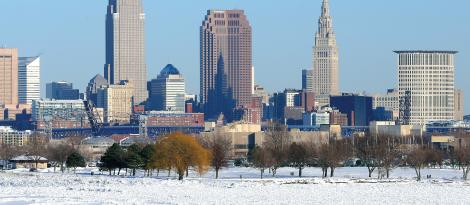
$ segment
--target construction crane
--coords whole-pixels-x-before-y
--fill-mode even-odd
[[[95,108],[92,102],[87,100],[84,101],[84,104],[86,112],[90,125],[91,129],[92,129],[92,133],[94,137],[98,137],[101,136],[102,128],[103,124],[99,115],[94,113]]]

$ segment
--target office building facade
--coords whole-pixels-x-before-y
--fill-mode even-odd
[[[339,57],[338,48],[336,42],[336,36],[333,27],[332,19],[330,15],[329,2],[328,0],[323,0],[321,16],[318,21],[318,30],[315,36],[315,45],[313,48],[313,90],[320,105],[324,105],[328,104],[329,96],[334,95],[339,95]]]
[[[356,94],[343,93],[341,96],[331,96],[330,101],[331,107],[338,110],[342,113],[347,114],[348,120],[348,126],[369,126],[369,123],[372,121],[373,117],[372,101],[372,97],[356,95]]]
[[[137,105],[147,100],[147,91],[146,87],[147,81],[147,69],[145,61],[145,37],[144,33],[145,15],[143,9],[142,0],[109,0],[106,18],[106,61],[104,74],[109,84],[118,84],[123,80],[131,81],[134,85],[134,100]]]
[[[456,51],[418,51],[395,51],[398,55],[398,89],[400,99],[408,97],[410,102],[402,104],[400,110],[406,110],[407,115],[406,124],[417,125],[423,125],[430,121],[449,120],[453,120],[455,112],[454,89],[455,69],[454,64]],[[407,108],[403,108],[405,105]]]
[[[252,48],[252,29],[247,18],[242,10],[209,10],[200,28],[200,90],[201,102],[204,106],[204,111],[207,118],[216,118],[220,113],[224,113],[228,118],[233,108],[240,107],[245,107],[250,103],[253,91]]]
[[[0,105],[14,105],[18,104],[18,50],[15,48],[0,48]]]
[[[27,104],[31,105],[33,100],[39,100],[41,96],[40,90],[40,57],[20,57],[18,60],[18,98],[20,104]]]
[[[80,99],[80,94],[78,89],[73,89],[73,84],[65,81],[58,81],[60,82],[55,82],[47,83],[46,86],[46,98],[56,100],[75,100]]]
[[[178,69],[170,64],[163,68],[157,78],[152,80],[150,84],[150,91],[151,95],[150,98],[151,104],[150,109],[158,111],[168,111],[185,112],[185,82],[183,77],[180,73]]]

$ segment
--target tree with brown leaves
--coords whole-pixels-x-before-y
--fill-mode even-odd
[[[211,161],[211,155],[209,150],[207,150],[201,146],[194,137],[179,132],[175,132],[166,136],[162,139],[157,142],[156,149],[156,155],[164,153],[163,160],[168,164],[169,168],[174,168],[179,176],[178,179],[182,180],[184,176],[187,171],[191,166],[201,175],[207,171]],[[158,151],[160,149],[163,151]]]

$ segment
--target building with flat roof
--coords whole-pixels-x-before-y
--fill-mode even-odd
[[[80,94],[78,89],[73,89],[73,84],[65,81],[58,81],[60,82],[55,82],[47,83],[46,86],[46,98],[56,100],[75,100],[80,99]]]
[[[403,110],[403,115],[400,117],[404,124],[419,125],[423,125],[430,121],[445,120],[453,120],[455,116],[455,57],[456,51],[437,51],[412,50],[408,51],[394,51],[398,56],[398,89],[400,100],[408,98],[407,103],[402,103],[400,109]]]
[[[336,108],[342,113],[347,114],[348,118],[348,126],[369,126],[369,122],[372,121],[373,114],[372,109],[372,97],[366,96],[362,96],[354,94],[343,93],[343,96],[331,96],[330,100],[330,104],[332,108]]]
[[[0,126],[0,145],[4,145],[21,146],[26,145],[30,136],[31,136],[32,132],[28,130],[26,131],[19,131],[15,130],[10,127],[8,127]]]
[[[14,48],[0,48],[0,105],[14,105],[18,104],[18,49]]]
[[[131,116],[133,112],[133,108],[134,102],[133,103],[134,91],[135,91],[132,82],[124,81],[119,84],[112,84],[101,87],[98,92],[98,105],[104,108],[104,122],[108,123],[112,123],[125,124],[130,123]]]

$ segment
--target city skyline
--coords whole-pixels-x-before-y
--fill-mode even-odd
[[[369,31],[357,32],[353,27],[365,28],[358,21],[345,18],[351,12],[345,12],[344,7],[352,6],[358,19],[369,20],[360,18],[376,12],[377,14],[388,5],[392,11],[401,2],[389,3],[391,2],[371,3],[365,9],[347,2],[330,1],[335,23],[335,30],[338,35],[338,43],[341,50],[340,65],[341,69],[340,80],[344,91],[359,91],[365,90],[370,93],[385,92],[387,88],[397,87],[396,60],[393,50],[421,49],[444,50],[456,50],[460,52],[456,57],[456,87],[467,91],[468,83],[462,79],[470,73],[464,69],[470,65],[466,57],[469,44],[462,36],[468,36],[468,29],[462,28],[456,19],[465,19],[467,14],[461,9],[469,3],[462,1],[454,1],[453,11],[446,15],[432,14],[433,10],[445,9],[450,5],[445,5],[438,1],[426,1],[433,5],[430,11],[411,14],[405,14],[418,8],[418,3],[410,3],[407,8],[403,7],[402,21],[395,15],[389,15],[388,20],[378,25],[376,20],[370,20],[376,24],[368,23]],[[316,20],[320,13],[321,0],[316,1],[293,1],[284,11],[294,7],[303,12],[302,6],[308,7],[309,13],[296,12],[303,20],[294,25],[305,27],[309,32],[302,30],[281,38],[277,35],[267,36],[268,31],[275,31],[275,25],[269,23],[261,18],[259,12],[267,15],[280,16],[278,5],[266,5],[275,8],[273,12],[259,8],[260,4],[248,3],[244,9],[252,25],[254,34],[253,45],[254,52],[253,57],[256,74],[256,82],[271,92],[279,91],[286,87],[300,88],[301,81],[300,77],[301,69],[308,69],[310,65],[311,45],[313,45],[313,34],[316,27]],[[147,38],[150,42],[145,45],[150,51],[147,55],[149,67],[147,79],[153,77],[162,66],[154,66],[172,63],[181,68],[187,79],[189,92],[198,93],[198,61],[199,55],[195,49],[199,48],[197,28],[205,11],[215,7],[233,8],[237,3],[204,3],[196,8],[207,7],[202,11],[198,10],[198,15],[194,16],[195,11],[176,19],[177,22],[187,19],[197,23],[191,26],[191,31],[181,36],[183,40],[181,44],[174,44],[177,40],[173,40],[169,37],[175,32],[180,32],[179,27],[174,30],[162,29],[166,27],[164,20],[155,16],[168,14],[168,11],[155,11],[159,4],[172,8],[179,4],[163,3],[144,1],[145,12],[149,15],[146,26]],[[20,56],[31,56],[44,52],[43,63],[43,86],[46,82],[64,80],[73,82],[82,92],[89,79],[97,73],[101,74],[100,64],[93,63],[103,60],[104,37],[102,4],[107,5],[104,1],[99,4],[84,1],[85,6],[94,5],[84,19],[95,21],[98,30],[91,30],[88,37],[95,40],[93,49],[88,53],[79,54],[78,59],[91,59],[85,62],[74,61],[75,64],[63,64],[59,58],[67,57],[53,57],[55,49],[68,49],[53,44],[49,47],[34,46],[30,48],[22,44],[14,32],[9,31],[4,34],[0,34],[1,44],[5,44],[9,47],[19,47]],[[277,39],[284,51],[270,51],[268,41]],[[395,31],[392,37],[382,34],[386,30],[383,25],[392,25],[390,29],[404,29],[408,32]],[[182,50],[182,44],[187,43],[189,38],[196,41],[189,43],[193,49]],[[287,12],[284,20],[280,20],[280,24],[287,20],[294,21],[293,16]],[[13,6],[26,3],[19,0],[16,4],[3,2],[0,5]],[[285,54],[284,61],[267,62]],[[368,62],[364,59],[352,60],[361,57],[370,57],[374,62]],[[369,73],[369,78],[360,80],[361,73]],[[438,38],[451,32],[454,38]],[[29,7],[38,6],[34,2],[24,6],[27,11]],[[82,42],[78,40],[70,45],[70,49]],[[292,36],[299,36],[297,41],[289,42]],[[155,39],[170,42],[157,44]],[[77,68],[81,73],[74,73],[71,68]],[[96,6],[102,13],[95,14]],[[74,36],[63,35],[68,40]],[[155,31],[162,35],[155,37]],[[83,38],[86,45],[87,34]],[[286,4],[279,1],[273,4]],[[171,42],[176,46],[170,48]],[[439,26],[430,29],[434,24]],[[287,53],[294,49],[295,53]],[[52,0],[43,2],[58,2]],[[382,15],[376,17],[381,20]],[[42,89],[43,96],[46,89]],[[186,4],[183,9],[188,9]],[[282,30],[278,33],[285,34]],[[371,48],[377,49],[371,52]],[[272,75],[274,69],[276,74]]]

